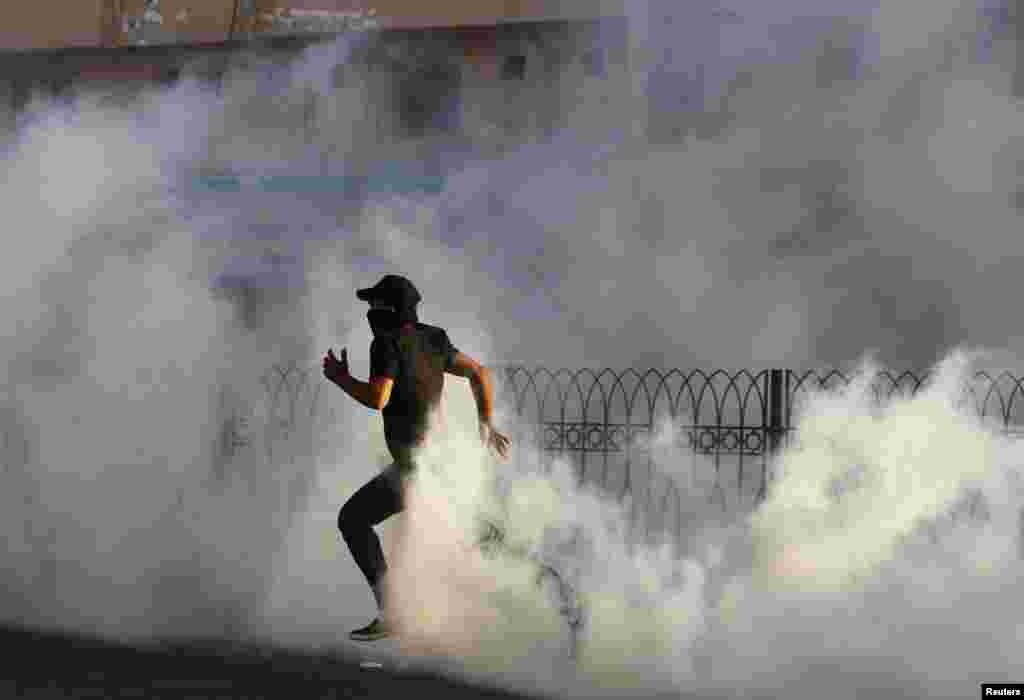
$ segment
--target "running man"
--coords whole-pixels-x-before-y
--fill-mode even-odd
[[[510,440],[492,426],[492,386],[488,371],[452,345],[445,330],[418,322],[416,307],[421,298],[414,285],[403,276],[387,275],[374,287],[358,290],[357,297],[371,306],[367,315],[374,337],[370,347],[370,378],[366,383],[354,379],[349,372],[345,348],[337,358],[330,349],[323,361],[324,376],[370,410],[382,411],[386,443],[394,463],[358,490],[340,509],[338,527],[357,564],[370,585],[378,606],[378,615],[369,625],[350,633],[350,638],[357,641],[374,641],[391,635],[385,612],[383,578],[387,569],[379,538],[372,528],[403,509],[404,478],[415,469],[414,452],[428,440],[429,421],[441,398],[445,372],[469,379],[477,407],[480,437],[484,444],[495,449],[504,458],[508,454]]]

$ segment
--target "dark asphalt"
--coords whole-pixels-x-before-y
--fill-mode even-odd
[[[64,634],[0,626],[0,641],[5,655],[0,672],[0,698],[23,698],[35,700],[137,698],[141,700],[212,700],[272,698],[303,699],[421,698],[436,697],[448,700],[527,700],[527,696],[465,683],[420,670],[363,669],[359,664],[361,659],[345,656],[343,651],[310,655],[279,648],[218,642],[179,642],[139,647]]]

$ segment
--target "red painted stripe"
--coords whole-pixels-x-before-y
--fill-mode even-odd
[[[79,79],[88,80],[138,80],[149,81],[162,79],[167,75],[169,68],[163,65],[148,63],[110,63],[108,64],[96,64],[82,67],[78,73]]]

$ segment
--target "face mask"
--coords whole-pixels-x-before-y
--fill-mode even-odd
[[[397,313],[389,309],[371,309],[367,314],[368,321],[375,336],[384,333],[392,331],[397,329],[398,325]]]

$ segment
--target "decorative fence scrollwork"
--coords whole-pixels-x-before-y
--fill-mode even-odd
[[[261,379],[268,401],[267,428],[264,434],[264,445],[268,460],[273,460],[275,443],[289,440],[298,429],[306,427],[302,422],[308,418],[309,424],[315,423],[322,385],[320,373],[302,367],[295,363],[281,365],[275,365],[266,371]],[[299,410],[302,399],[308,401],[308,415]]]
[[[542,451],[571,456],[580,482],[594,482],[632,504],[634,523],[642,510],[650,527],[652,513],[663,530],[666,518],[674,513],[678,530],[689,509],[683,504],[678,480],[670,479],[656,488],[651,449],[672,448],[691,454],[691,477],[702,467],[711,467],[708,491],[723,509],[737,506],[730,494],[742,493],[750,500],[764,497],[769,480],[767,455],[779,444],[785,430],[783,399],[786,374],[779,370],[724,372],[638,371],[629,369],[624,372],[535,368],[511,366],[499,368],[499,374],[521,421],[536,428],[535,442]],[[658,430],[667,421],[675,429],[677,441],[667,445]],[[722,457],[738,462],[731,479],[722,470]],[[710,458],[710,463],[697,464],[697,457]]]
[[[621,500],[629,499],[634,526],[642,519],[644,533],[682,533],[686,519],[708,515],[707,505],[724,512],[748,511],[764,499],[773,477],[771,455],[793,439],[795,411],[810,392],[846,388],[858,376],[834,370],[798,372],[782,369],[728,371],[590,370],[549,369],[506,366],[494,368],[500,393],[511,401],[517,417],[516,443],[531,441],[543,453],[570,458],[580,482],[595,485]],[[287,459],[284,449],[323,419],[323,382],[318,369],[307,369],[294,362],[272,366],[262,377],[266,404],[264,412],[239,409],[226,416],[220,441],[224,452],[234,453],[261,437],[267,460]],[[996,422],[1006,435],[1022,435],[1024,380],[1005,372],[996,375],[977,371],[965,386],[962,398],[984,419]],[[877,401],[915,394],[928,384],[930,373],[877,373],[869,385]],[[666,461],[672,465],[673,474],[656,474],[657,451],[674,450]],[[255,414],[266,416],[263,426],[253,426]],[[664,426],[671,426],[674,440],[667,440]]]
[[[296,361],[272,365],[259,377],[262,390],[255,396],[247,396],[237,387],[227,384],[221,386],[219,400],[219,426],[209,484],[219,488],[237,479],[250,480],[264,478],[256,475],[266,473],[253,469],[253,461],[275,465],[273,480],[280,485],[280,512],[287,514],[289,520],[303,509],[312,492],[315,476],[312,462],[298,457],[308,455],[317,431],[332,414],[330,408],[321,405],[323,388],[322,376],[318,370],[309,369]]]
[[[757,372],[649,371],[575,370],[504,366],[496,369],[506,391],[511,395],[518,418],[535,427],[534,442],[542,451],[571,457],[580,482],[590,482],[623,499],[629,496],[637,517],[637,506],[664,531],[669,528],[668,517],[675,513],[677,537],[686,511],[694,506],[693,495],[678,485],[688,479],[669,479],[662,487],[654,488],[653,451],[659,447],[651,439],[666,419],[680,439],[674,446],[690,456],[689,484],[705,479],[704,487],[695,490],[707,492],[711,502],[726,510],[753,508],[766,497],[771,479],[771,454],[791,442],[794,432],[794,410],[810,391],[846,388],[858,375],[833,370],[824,372],[773,369]],[[1024,380],[1006,372],[996,375],[978,371],[965,386],[961,402],[969,402],[981,418],[995,421],[1006,435],[1024,435],[1024,410],[1017,399],[1024,393]],[[877,401],[915,394],[927,384],[931,374],[879,372],[869,385]],[[610,463],[618,457],[622,483],[615,485]],[[646,464],[646,489],[639,486],[638,471]],[[687,469],[684,461],[677,466],[681,471]]]
[[[983,420],[994,422],[1003,434],[1014,436],[1024,433],[1024,406],[1020,400],[1024,391],[1024,377],[1017,377],[1005,371],[994,375],[986,371],[977,371],[971,375],[961,388],[958,405],[968,408]],[[801,394],[805,394],[809,391],[841,389],[860,377],[856,374],[847,375],[836,370],[825,372],[808,371],[800,374],[786,369],[787,377],[785,395],[785,424],[787,431],[791,430],[794,407],[798,405]],[[929,383],[932,373],[927,371],[919,373],[905,372],[898,374],[882,371],[873,376],[870,387],[875,401],[886,401],[898,397],[914,396]]]

